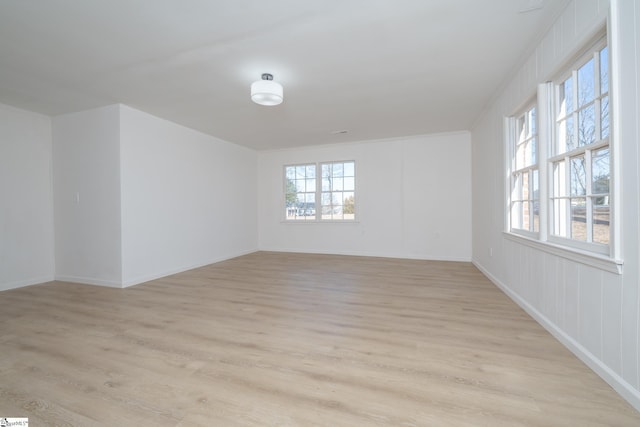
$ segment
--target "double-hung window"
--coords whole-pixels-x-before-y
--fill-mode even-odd
[[[336,161],[284,166],[285,221],[345,221],[355,220],[356,206],[355,161]]]
[[[611,204],[613,197],[611,184],[612,172],[610,130],[611,117],[609,97],[609,51],[604,36],[574,62],[560,73],[555,81],[540,85],[536,99],[507,119],[508,161],[508,232],[523,235],[532,239],[551,243],[570,251],[589,252],[615,258],[611,245],[612,225]]]
[[[550,221],[550,235],[557,237],[590,244],[590,250],[607,253],[610,239],[610,187],[611,173],[610,150],[610,136],[608,50],[603,41],[570,69],[555,86],[555,134],[549,159],[549,164],[552,175]]]
[[[539,172],[537,156],[537,146],[538,142],[536,105],[530,105],[512,121],[512,156],[510,194],[510,222],[512,231],[534,233],[538,233],[540,224],[539,217],[540,210],[539,199]]]

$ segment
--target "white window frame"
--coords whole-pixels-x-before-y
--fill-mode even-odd
[[[610,210],[609,244],[593,242],[593,228],[592,201],[599,195],[592,193],[591,179],[592,161],[591,153],[608,146],[610,163],[610,179],[613,180],[614,171],[612,159],[611,110],[612,104],[610,100],[611,74],[609,69],[608,91],[604,96],[600,89],[600,63],[599,52],[608,45],[604,36],[588,48],[585,53],[567,67],[553,82],[553,135],[551,139],[551,144],[547,158],[548,177],[548,240],[553,243],[595,253],[599,253],[606,256],[613,256],[612,246],[614,219],[611,211],[613,204],[613,187],[610,182],[608,197]],[[579,130],[578,116],[580,111],[585,111],[590,105],[594,105],[594,115],[595,135],[599,137],[601,128],[601,100],[605,97],[609,97],[609,136],[605,139],[597,139],[591,143],[573,148],[566,152],[558,153],[557,145],[560,141],[560,132],[558,124],[568,116],[572,116],[574,122],[572,131],[577,141]],[[568,237],[559,236],[554,233],[555,224],[559,221],[559,227],[565,229],[565,233],[571,235],[571,199],[585,199],[585,221],[586,237],[584,241]],[[594,101],[578,107],[578,70],[592,59],[594,60]],[[584,158],[586,187],[584,195],[572,195],[570,190],[571,178],[571,160],[582,156]],[[570,76],[572,80],[573,104],[571,113],[561,115],[560,106],[560,87]],[[564,162],[563,175],[561,182],[562,189],[554,188],[558,180],[553,166],[559,162]],[[553,212],[557,209],[554,200],[566,200],[566,206],[562,213],[562,218],[556,219]]]
[[[540,216],[540,185],[539,148],[540,144],[539,131],[538,107],[535,98],[529,102],[514,115],[508,118],[507,129],[507,139],[509,143],[509,176],[507,229],[511,232],[533,238],[539,237],[540,221],[537,228],[535,226],[535,207],[537,201],[538,209],[538,220]],[[525,164],[516,170],[518,163],[518,150],[520,146],[533,143],[535,143],[535,153],[529,164]],[[526,174],[528,178],[528,197],[524,197],[521,193],[522,183],[517,180]],[[514,215],[514,206],[517,202],[524,206],[520,209],[521,217],[519,222],[513,221]],[[518,124],[521,119],[525,123],[526,135],[519,135]],[[525,208],[529,213],[529,223],[527,229],[523,226]],[[533,109],[535,113],[534,123],[531,123],[529,114]],[[536,198],[534,189],[537,185],[538,195]],[[534,178],[534,173],[538,175],[537,183]],[[536,131],[530,131],[533,126]]]
[[[511,208],[512,174],[515,166],[513,154],[515,131],[515,119],[533,104],[528,102],[511,116],[505,117],[504,124],[506,180],[505,185],[505,238],[576,262],[621,275],[623,263],[619,246],[620,224],[617,206],[619,205],[617,179],[619,172],[616,166],[616,133],[617,119],[614,109],[616,97],[615,70],[612,70],[612,45],[603,31],[597,38],[592,39],[576,60],[569,63],[554,81],[539,84],[536,93],[538,142],[537,146],[540,208],[539,217],[539,234],[511,228]],[[610,184],[609,188],[610,206],[610,221],[609,244],[589,243],[551,235],[553,228],[552,198],[553,194],[553,162],[567,154],[573,158],[575,151],[554,155],[557,132],[555,107],[557,103],[557,85],[565,80],[568,75],[597,55],[604,46],[608,46],[609,82],[609,134],[608,141],[597,141],[579,148],[594,151],[608,145],[610,166]],[[602,93],[598,90],[597,99],[602,98]],[[589,197],[599,197],[590,193]],[[598,120],[598,134],[600,124]]]
[[[284,215],[283,222],[294,224],[312,223],[316,223],[320,222],[325,223],[355,223],[358,217],[357,198],[357,173],[355,160],[331,160],[333,161],[312,162],[293,164],[288,164],[283,166],[283,197]],[[297,210],[292,211],[287,204],[287,192],[288,182],[287,169],[293,167],[314,167],[315,173],[315,190],[311,192],[306,188],[305,194],[314,194],[314,198],[313,215],[308,214],[308,210],[301,215],[297,215]],[[353,176],[344,174],[344,169],[342,176],[333,178],[353,178],[353,190],[327,189],[323,187],[323,175],[322,177],[323,166],[328,165],[344,164],[347,163],[353,163]],[[333,200],[327,205],[323,205],[323,195],[335,192],[352,193],[353,199],[354,209],[353,218],[345,218],[344,210],[344,198],[341,204],[333,204]],[[323,207],[331,207],[331,213],[327,214],[323,212]],[[339,213],[334,210],[339,208],[342,218],[334,218],[333,215]]]
[[[295,222],[316,221],[316,216],[315,208],[317,205],[317,193],[318,189],[317,182],[317,163],[297,163],[283,166],[283,196],[285,210],[283,219],[287,222]],[[289,183],[290,179],[287,174],[287,168],[305,168],[305,175],[302,177],[298,177],[297,172],[293,180],[293,185],[296,185],[296,181],[303,181],[305,185],[307,180],[313,179],[316,182],[310,190],[305,187],[305,191],[299,191],[296,186],[296,198],[299,194],[312,195],[313,205],[313,215],[308,215],[307,209],[312,209],[306,206],[301,209],[299,206],[289,206],[287,198]],[[314,177],[312,178],[307,177],[306,172],[306,168],[313,168],[314,173]],[[309,197],[305,197],[305,204],[310,202],[306,200]]]

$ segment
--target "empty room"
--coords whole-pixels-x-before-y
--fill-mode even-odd
[[[0,426],[640,426],[640,2],[633,0],[346,0],[342,1],[258,0],[0,0]]]

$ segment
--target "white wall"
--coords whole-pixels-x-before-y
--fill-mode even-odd
[[[472,130],[473,218],[473,261],[478,267],[636,407],[640,410],[639,295],[640,234],[639,229],[640,158],[638,148],[640,133],[638,126],[640,90],[637,77],[640,72],[638,36],[640,32],[640,3],[631,1],[613,0],[610,32],[613,57],[611,71],[615,87],[614,118],[618,123],[616,142],[620,161],[618,167],[621,173],[622,241],[624,264],[622,276],[563,258],[503,237],[505,191],[503,117],[513,114],[519,105],[534,95],[537,84],[549,80],[568,59],[602,27],[609,12],[609,2],[594,0],[576,0],[571,2],[531,56],[498,95]],[[494,255],[488,255],[491,247]]]
[[[53,280],[54,272],[53,244],[54,240],[53,221],[53,202],[51,180],[51,158],[52,154],[51,133],[51,118],[0,104],[0,290],[4,290]]]
[[[119,106],[114,105],[91,110],[53,117],[53,167],[56,279],[85,283],[120,287],[121,281],[120,173],[119,168]]]
[[[327,253],[427,259],[469,261],[471,256],[471,219],[470,136],[468,132],[409,137],[380,141],[369,141],[263,152],[259,153],[259,246],[261,250]],[[284,223],[283,165],[334,160],[356,160],[356,207],[357,223]]]
[[[123,285],[130,285],[236,256],[257,250],[257,156],[255,152],[125,106],[120,107],[120,135],[122,214],[122,257]]]

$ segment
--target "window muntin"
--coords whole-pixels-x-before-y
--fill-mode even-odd
[[[356,203],[355,198],[355,161],[337,161],[285,166],[285,191],[285,220],[292,221],[355,220]]]
[[[610,180],[611,176],[609,139],[610,131],[608,49],[603,40],[575,65],[556,86],[555,119],[555,137],[552,144],[552,154],[549,160],[552,173],[550,223],[550,235],[578,242],[584,242],[591,245],[593,250],[600,252],[608,252],[611,231],[610,222]]]
[[[510,231],[524,231],[532,233],[539,232],[540,219],[539,186],[539,173],[537,156],[538,140],[536,107],[530,105],[523,113],[516,117],[512,118],[513,128],[511,151],[512,152],[510,212]]]

